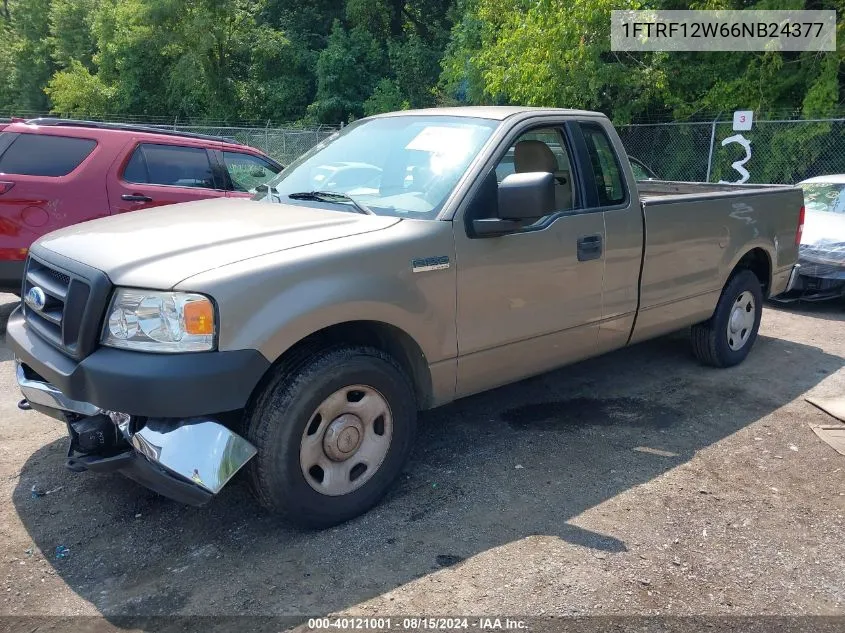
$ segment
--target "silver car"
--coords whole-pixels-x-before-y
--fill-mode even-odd
[[[811,178],[798,183],[804,192],[805,206],[805,220],[799,253],[800,271],[792,292],[786,298],[809,300],[821,300],[845,296],[845,173]]]

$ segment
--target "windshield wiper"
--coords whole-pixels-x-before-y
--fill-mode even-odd
[[[360,213],[367,215],[377,215],[370,208],[360,203],[348,195],[339,192],[321,191],[312,191],[308,192],[298,192],[287,194],[288,198],[296,200],[306,200],[341,203],[349,203]]]

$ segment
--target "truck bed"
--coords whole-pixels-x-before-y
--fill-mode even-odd
[[[745,194],[752,192],[763,193],[775,190],[790,189],[791,185],[755,184],[730,184],[653,180],[636,181],[641,200],[645,203],[657,201],[664,202],[666,198],[678,201],[687,201],[697,198],[706,198]]]
[[[779,185],[746,185],[659,181],[639,181],[637,185],[640,195],[644,229],[644,249],[641,277],[639,314],[632,342],[667,332],[710,317],[724,283],[740,257],[755,249],[753,257],[758,258],[770,279],[767,289],[775,294],[783,290],[796,255],[795,238],[803,195],[798,187]]]

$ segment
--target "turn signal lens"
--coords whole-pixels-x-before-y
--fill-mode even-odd
[[[7,193],[14,186],[13,182],[4,181],[0,181],[0,195]]]
[[[214,334],[214,311],[211,302],[207,299],[193,300],[185,304],[183,309],[184,327],[186,333],[196,335],[210,335]]]
[[[795,241],[795,245],[800,245],[802,237],[805,219],[805,207],[801,206],[799,213],[798,224],[796,232]]]

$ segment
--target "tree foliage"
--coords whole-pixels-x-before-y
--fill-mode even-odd
[[[81,115],[161,116],[198,119],[339,122],[386,110],[458,103],[547,105],[599,109],[620,122],[711,117],[737,109],[752,109],[759,113],[791,111],[818,118],[840,111],[843,98],[842,49],[827,53],[614,53],[609,50],[610,10],[626,8],[833,8],[843,14],[845,0],[699,0],[695,2],[624,0],[85,0],[4,0],[0,8],[0,115],[46,110]]]
[[[842,49],[826,53],[614,53],[609,50],[610,10],[646,8],[639,0],[461,0],[461,18],[454,26],[440,85],[445,92],[473,102],[506,103],[588,108],[608,112],[618,123],[645,118],[692,118],[749,108],[759,113],[802,110],[806,115],[819,116],[836,112],[842,104]],[[840,17],[845,4],[842,0],[803,2],[792,0],[709,0],[684,4],[667,1],[647,4],[648,8],[675,9],[836,9]],[[841,16],[838,29],[841,39],[843,24]]]

